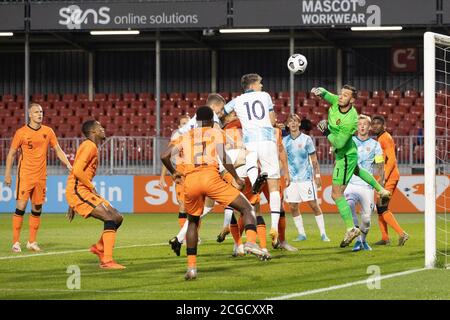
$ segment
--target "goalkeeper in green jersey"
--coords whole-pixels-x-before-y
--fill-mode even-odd
[[[358,167],[358,150],[352,138],[353,134],[357,131],[358,114],[353,105],[354,100],[356,96],[356,89],[349,85],[344,85],[339,95],[332,94],[323,88],[314,88],[310,91],[317,96],[324,98],[331,106],[328,112],[328,120],[321,120],[317,126],[320,131],[325,135],[332,146],[336,157],[332,178],[332,197],[338,208],[339,212],[345,223],[347,231],[340,245],[342,247],[348,246],[361,232],[354,224],[351,209],[344,196],[344,191],[353,174],[358,176],[370,185],[377,191],[381,198],[390,198],[391,194],[380,185],[370,173],[363,169]]]

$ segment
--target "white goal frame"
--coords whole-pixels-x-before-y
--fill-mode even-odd
[[[432,32],[426,32],[424,35],[424,138],[424,143],[425,153],[424,158],[425,190],[425,210],[424,214],[425,226],[425,268],[435,268],[437,256],[436,235],[436,115],[435,100],[436,91],[436,55],[435,53],[436,43],[447,44],[450,48],[450,37]]]

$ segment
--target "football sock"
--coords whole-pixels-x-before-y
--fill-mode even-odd
[[[256,242],[257,233],[256,232],[256,226],[252,224],[247,224],[249,225],[245,225],[245,230],[246,234],[247,242],[255,244]]]
[[[180,229],[183,227],[185,222],[187,218],[187,214],[183,212],[179,212],[178,217],[178,221]]]
[[[388,210],[383,213],[383,215],[384,221],[395,230],[398,235],[403,235],[404,231],[400,226],[393,214],[390,210]]]
[[[257,234],[259,242],[261,248],[267,248],[266,235],[266,225],[264,220],[262,216],[258,216],[256,217],[257,223]]]
[[[234,211],[233,208],[229,207],[226,207],[224,211],[224,219],[223,228],[225,228],[229,226],[231,221],[232,216]]]
[[[306,235],[304,228],[303,223],[302,215],[300,214],[299,216],[293,217],[294,223],[298,231],[298,234],[305,235]]]
[[[103,235],[102,235],[96,244],[97,245],[95,245],[98,250],[103,251],[104,251]]]
[[[360,167],[359,168],[359,174],[358,174],[360,178],[374,188],[378,193],[382,188],[382,187],[369,172],[364,169]]]
[[[238,245],[242,244],[241,238],[241,234],[239,230],[239,226],[235,218],[234,213],[231,218],[230,225],[230,231],[234,240],[234,242]]]
[[[378,215],[378,220],[380,229],[382,236],[382,240],[386,240],[385,241],[389,240],[388,230],[386,221],[384,220],[384,216],[381,214]]]
[[[315,218],[316,222],[319,229],[321,235],[325,235],[326,233],[325,227],[324,218],[323,214],[319,214],[321,215],[315,216]]]
[[[285,212],[283,210],[280,215],[280,217],[278,227],[278,232],[279,238],[281,242],[285,241],[286,222]]]
[[[13,216],[13,244],[19,241],[20,237],[21,228],[23,223],[23,216],[25,212],[22,210],[16,209],[15,213]]]
[[[341,196],[335,201],[341,216],[344,221],[347,230],[349,230],[355,227],[352,216],[351,209],[346,200],[344,196]]]
[[[114,230],[104,230],[103,234],[102,234],[104,246],[104,262],[109,262],[113,260],[113,249],[115,242],[116,235],[116,231]]]
[[[32,211],[30,216],[29,217],[29,242],[31,243],[36,242],[37,233],[40,225],[40,212],[36,212]]]
[[[180,243],[182,243],[184,240],[186,236],[189,223],[187,219],[186,219],[184,224],[177,235],[177,238]]]
[[[280,192],[278,191],[271,191],[269,195],[270,200],[269,201],[271,213],[271,229],[274,230],[278,230],[278,226],[280,217],[281,207],[281,199]]]

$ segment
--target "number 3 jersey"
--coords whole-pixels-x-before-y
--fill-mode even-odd
[[[43,125],[38,129],[34,129],[27,125],[26,125],[16,131],[11,146],[12,149],[20,149],[21,152],[19,160],[17,173],[18,177],[27,181],[36,181],[46,179],[47,171],[46,172],[47,162],[47,153],[49,144],[54,148],[57,144],[57,139],[55,133],[50,127]]]
[[[260,92],[249,90],[237,97],[224,106],[225,112],[229,114],[234,110],[241,123],[243,131],[243,139],[245,144],[252,142],[271,141],[276,142],[275,130],[272,125],[270,118],[270,112],[273,111],[273,105],[271,97],[267,92]]]

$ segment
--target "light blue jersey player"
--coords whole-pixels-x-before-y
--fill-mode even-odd
[[[330,241],[326,234],[324,221],[322,212],[317,200],[317,191],[321,186],[319,163],[318,164],[314,142],[310,136],[301,132],[300,129],[307,129],[311,127],[311,122],[305,119],[301,121],[297,114],[291,114],[287,119],[287,125],[290,134],[283,138],[283,144],[286,150],[288,161],[289,172],[291,183],[285,190],[284,197],[285,201],[289,204],[291,213],[298,232],[298,237],[293,241],[303,241],[307,239],[303,224],[303,220],[299,210],[299,204],[302,202],[307,202],[315,214],[315,218],[323,241]]]
[[[257,74],[247,74],[242,76],[241,81],[241,85],[244,93],[231,101],[225,106],[225,113],[235,112],[241,123],[242,127],[244,145],[249,152],[246,157],[246,164],[247,174],[253,188],[253,192],[257,193],[264,182],[267,179],[270,196],[269,202],[271,211],[271,229],[270,233],[272,240],[272,244],[275,248],[279,246],[278,235],[278,225],[281,209],[281,197],[279,189],[280,169],[278,151],[274,126],[276,118],[271,97],[267,92],[262,91],[262,77]],[[258,178],[258,169],[257,164],[259,160],[261,170],[261,174]]]
[[[371,213],[375,210],[374,195],[374,191],[372,187],[354,174],[344,192],[345,197],[351,208],[355,225],[360,226],[356,212],[356,204],[359,203],[361,207],[361,224],[360,229],[362,234],[355,243],[352,251],[371,250],[371,247],[367,244],[366,239],[371,223]],[[374,174],[375,166],[377,172],[381,177],[380,181],[384,181],[384,159],[383,152],[379,143],[375,140],[369,137],[369,133],[371,121],[370,117],[361,114],[358,119],[358,133],[353,139],[358,149],[358,166],[368,171],[369,173]]]

